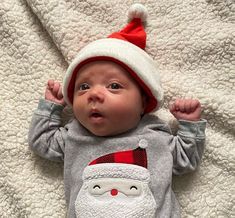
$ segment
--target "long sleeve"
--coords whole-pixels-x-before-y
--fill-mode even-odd
[[[172,136],[170,140],[170,147],[173,157],[173,172],[176,176],[177,175],[183,174],[195,170],[199,164],[201,160],[205,145],[205,135],[206,121],[202,120],[195,122],[180,120],[179,123],[179,129],[177,135],[178,136]]]
[[[39,102],[37,110],[34,113],[31,122],[28,137],[28,142],[30,147],[34,152],[43,157],[50,160],[57,161],[64,161],[64,149],[65,143],[64,143],[67,133],[67,129],[64,127],[62,127],[61,116],[64,106],[56,104],[52,102],[41,99]]]

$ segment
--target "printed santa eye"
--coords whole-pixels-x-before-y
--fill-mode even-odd
[[[94,189],[98,189],[96,188],[100,189],[102,188],[98,185],[96,185],[92,188]]]
[[[130,189],[131,190],[137,190],[139,189],[135,186],[131,186]]]
[[[88,188],[90,194],[94,196],[99,196],[103,194],[104,190],[103,189],[100,185],[101,184],[94,183],[92,184],[90,184]]]
[[[134,185],[130,185],[127,187],[126,188],[125,194],[130,197],[136,197],[141,195],[142,191],[142,186],[141,184],[131,183]]]

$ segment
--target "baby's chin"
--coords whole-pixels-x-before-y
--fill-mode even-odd
[[[120,135],[128,132],[136,128],[136,126],[132,127],[126,128],[107,129],[109,128],[105,129],[98,128],[96,129],[88,129],[88,131],[90,131],[93,135],[101,137],[108,137]]]

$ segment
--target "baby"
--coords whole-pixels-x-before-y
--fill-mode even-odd
[[[66,201],[68,205],[68,217],[99,218],[122,217],[131,218],[180,217],[179,205],[171,188],[172,174],[178,175],[195,170],[200,162],[204,148],[206,121],[201,119],[201,106],[198,100],[188,99],[177,99],[170,107],[170,111],[179,122],[179,129],[176,136],[172,135],[168,126],[157,117],[150,114],[158,109],[162,103],[163,93],[158,72],[151,57],[144,51],[146,38],[142,23],[146,18],[146,10],[144,6],[136,4],[130,8],[129,15],[131,21],[122,31],[111,34],[107,39],[98,40],[89,44],[82,49],[70,65],[66,73],[63,85],[53,80],[49,80],[45,93],[45,99],[40,100],[38,107],[33,116],[29,133],[29,144],[34,151],[41,156],[51,160],[64,162],[64,177]],[[61,120],[61,113],[66,105],[71,105],[75,118],[63,127]]]

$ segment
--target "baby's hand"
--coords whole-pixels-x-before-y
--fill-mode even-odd
[[[66,104],[63,98],[62,92],[61,85],[60,83],[53,80],[48,80],[47,86],[45,92],[45,99],[61,105],[66,106]]]
[[[178,99],[172,104],[170,104],[169,108],[171,113],[173,114],[175,118],[179,120],[180,119],[192,121],[196,121],[200,120],[201,114],[201,105],[199,101],[194,99]]]

